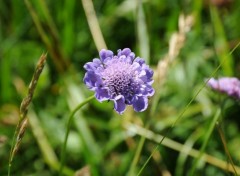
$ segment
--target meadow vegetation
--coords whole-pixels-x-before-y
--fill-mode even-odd
[[[205,175],[209,176],[240,175],[240,107],[239,100],[213,90],[206,85],[207,79],[211,77],[217,78],[224,77],[240,77],[240,27],[239,23],[240,15],[240,0],[215,0],[207,1],[199,0],[195,1],[185,0],[80,0],[51,1],[47,0],[8,0],[0,1],[0,175],[26,176],[59,175],[60,164],[65,165],[62,169],[62,175],[123,176],[141,176],[170,175],[181,176],[185,175],[196,176]],[[149,100],[149,107],[143,112],[135,112],[130,105],[122,115],[113,110],[113,101],[105,101],[101,103],[94,99],[77,111],[69,122],[69,117],[74,108],[94,93],[87,88],[83,81],[85,71],[83,67],[85,63],[90,62],[95,58],[99,58],[99,51],[104,48],[111,50],[116,53],[118,49],[129,48],[139,57],[144,58],[146,62],[154,72],[153,76],[155,93]],[[64,160],[62,153],[65,135],[69,131]],[[11,172],[9,175],[9,159],[12,155]],[[28,87],[35,72],[36,75],[31,85]],[[39,59],[44,57],[44,62],[39,64]],[[42,71],[37,70],[45,64]],[[14,152],[10,152],[16,144]]]

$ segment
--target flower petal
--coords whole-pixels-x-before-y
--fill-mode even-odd
[[[97,85],[101,85],[101,81],[102,82],[99,76],[100,75],[98,75],[93,72],[87,72],[85,75],[83,80],[84,82],[87,86],[89,88],[92,90],[94,89],[91,89],[97,87]]]
[[[136,96],[135,96],[132,102],[133,103],[133,107],[136,112],[141,112],[145,110],[146,110],[146,109],[148,106],[148,98],[146,97],[140,96],[142,97]]]
[[[149,66],[145,64],[143,64],[142,67],[146,72],[146,75],[148,79],[151,79],[153,76],[153,70],[149,68]]]
[[[125,55],[127,57],[131,52],[132,51],[128,48],[124,48],[123,50],[119,49],[118,52],[118,57],[122,56],[120,55]]]
[[[101,61],[104,63],[104,61],[108,58],[112,58],[113,56],[113,52],[109,50],[103,49],[99,52],[99,53]]]
[[[125,56],[126,56],[126,60],[125,58],[126,62],[131,63],[132,63],[133,59],[134,61],[135,56],[134,52],[130,52],[132,51],[128,48],[124,48],[123,50],[119,49],[118,52],[118,57]]]
[[[125,111],[126,105],[125,104],[125,100],[123,96],[122,95],[118,95],[114,100],[114,109],[120,114],[121,114]]]
[[[96,68],[100,67],[101,63],[102,62],[98,59],[96,58],[92,60],[94,61],[92,62],[88,62],[84,65],[84,69],[88,71],[95,71]]]
[[[138,57],[133,61],[138,63],[142,66],[144,63],[145,65],[145,62],[142,58]]]
[[[96,94],[95,95],[96,99],[100,101],[101,102],[107,100],[111,99],[110,98],[109,92],[107,88],[100,88],[96,89]]]

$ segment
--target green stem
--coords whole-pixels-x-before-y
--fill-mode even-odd
[[[213,119],[212,120],[207,132],[206,131],[206,135],[200,150],[200,152],[193,165],[193,167],[192,167],[189,175],[192,176],[194,175],[196,168],[200,160],[204,153],[204,151],[206,147],[212,133],[214,129],[215,125],[217,122],[220,115],[221,111],[222,110],[218,109]]]
[[[66,154],[66,148],[68,136],[70,131],[70,127],[72,123],[73,118],[76,112],[82,107],[86,104],[88,103],[95,98],[94,94],[93,96],[91,96],[82,102],[76,107],[74,109],[71,113],[68,119],[67,128],[66,134],[65,135],[64,142],[61,152],[61,160],[59,172],[59,175],[62,175],[62,171],[64,166]]]
[[[142,149],[146,138],[143,136],[141,136],[141,138],[137,148],[136,152],[134,156],[133,161],[130,167],[129,174],[127,175],[131,176],[134,176],[136,171],[136,167],[141,154]]]

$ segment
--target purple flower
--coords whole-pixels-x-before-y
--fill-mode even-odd
[[[84,77],[84,82],[90,90],[95,91],[95,96],[97,100],[101,102],[105,100],[112,100],[114,103],[114,108],[120,115],[125,111],[126,105],[132,105],[135,111],[140,112],[146,110],[148,103],[148,97],[153,96],[154,90],[152,87],[153,79],[152,81],[153,72],[145,62],[142,58],[136,57],[135,59],[135,55],[128,47],[122,50],[118,50],[118,54],[114,55],[112,51],[103,49],[99,52],[100,59],[96,58],[91,62],[86,63],[84,66],[85,70],[87,71]]]
[[[240,80],[234,77],[223,77],[217,80],[213,78],[210,79],[207,84],[214,90],[228,94],[230,96],[234,97],[238,99],[240,99]]]

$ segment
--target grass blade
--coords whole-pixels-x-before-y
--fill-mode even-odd
[[[149,63],[150,58],[150,54],[149,39],[147,28],[146,19],[144,12],[143,6],[141,1],[142,0],[138,1],[137,12],[137,33],[139,45],[139,50],[141,57],[143,57],[145,59],[146,63]]]
[[[83,9],[84,9],[87,19],[88,24],[96,46],[99,52],[102,49],[107,49],[106,43],[105,43],[103,35],[100,28],[99,24],[94,7],[92,0],[82,0]]]

